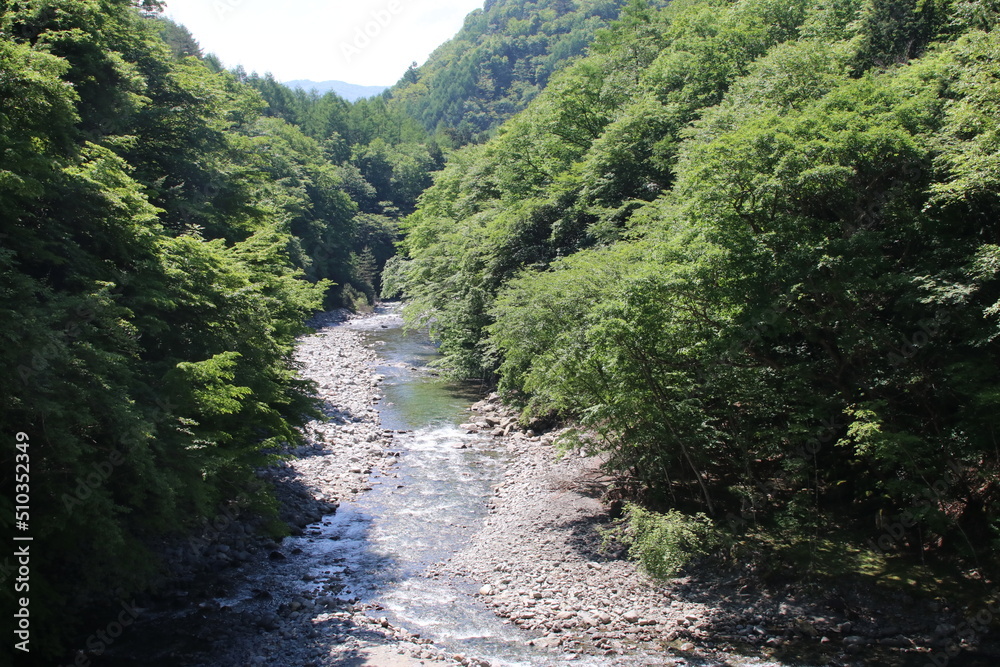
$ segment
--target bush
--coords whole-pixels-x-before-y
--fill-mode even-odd
[[[367,295],[354,287],[353,285],[348,284],[343,287],[341,293],[341,299],[343,306],[354,312],[361,313],[371,312],[372,308]]]
[[[605,544],[613,540],[618,541],[628,548],[629,557],[638,561],[647,573],[656,579],[668,579],[676,576],[683,567],[694,557],[708,554],[712,549],[721,545],[722,541],[711,520],[705,514],[688,515],[672,510],[662,513],[647,510],[633,503],[627,503],[623,517],[605,534]]]

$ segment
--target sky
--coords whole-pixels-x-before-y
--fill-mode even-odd
[[[241,63],[247,72],[272,73],[278,81],[305,79],[316,81],[337,80],[363,85],[390,85],[396,82],[412,62],[423,63],[432,51],[457,33],[466,15],[483,4],[483,0],[275,0],[167,0],[166,15],[190,30],[205,52],[217,55],[228,69]]]

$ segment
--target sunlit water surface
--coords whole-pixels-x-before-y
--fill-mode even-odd
[[[378,605],[372,616],[386,616],[392,624],[431,639],[442,648],[487,659],[496,665],[528,665],[555,664],[568,660],[555,653],[528,645],[530,639],[539,637],[503,622],[472,595],[477,584],[430,576],[427,570],[464,547],[487,514],[486,502],[502,474],[503,453],[492,438],[467,434],[457,426],[470,418],[467,407],[480,397],[479,386],[450,383],[441,379],[427,366],[438,354],[424,331],[405,331],[394,307],[381,307],[375,316],[341,325],[359,331],[379,357],[376,372],[384,377],[378,406],[382,427],[397,431],[391,450],[401,453],[393,466],[372,472],[371,490],[348,502],[300,537],[286,539],[282,551],[297,552],[285,566],[290,586],[301,585],[302,571],[322,581],[334,573],[345,587],[338,595],[358,599],[360,603]],[[244,591],[264,585],[275,588],[275,570],[256,576],[251,575]],[[572,664],[600,664],[577,658]]]

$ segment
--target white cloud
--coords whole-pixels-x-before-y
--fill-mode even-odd
[[[482,0],[288,0],[280,3],[273,0],[167,0],[166,15],[188,28],[206,52],[218,55],[228,68],[241,64],[247,71],[272,72],[277,80],[309,79],[317,81],[334,79],[365,85],[387,85],[395,83],[413,61],[423,63],[432,51],[457,33],[468,13],[482,5]]]

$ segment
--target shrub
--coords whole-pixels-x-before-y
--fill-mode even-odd
[[[662,513],[647,510],[633,503],[626,503],[623,517],[605,534],[605,544],[613,540],[618,541],[628,548],[628,553],[631,558],[638,561],[647,573],[656,579],[667,579],[675,576],[694,557],[708,554],[712,549],[721,545],[722,541],[711,520],[705,514],[688,515],[672,510]]]

